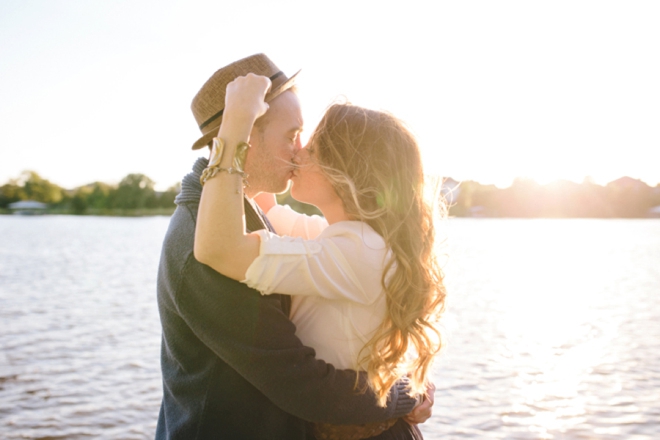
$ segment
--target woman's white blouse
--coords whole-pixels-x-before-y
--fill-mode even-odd
[[[358,360],[359,352],[382,322],[386,313],[385,295],[381,282],[384,265],[391,254],[382,237],[366,224],[358,221],[344,221],[328,226],[323,217],[299,215],[287,206],[276,205],[268,213],[268,217],[274,228],[281,236],[263,230],[258,232],[261,237],[260,254],[249,267],[243,282],[264,294],[280,293],[292,295],[292,305],[291,318],[297,328],[296,333],[303,343],[315,349],[318,357],[340,368],[359,369]]]

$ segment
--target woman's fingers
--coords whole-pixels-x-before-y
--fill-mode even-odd
[[[222,119],[232,118],[247,119],[253,123],[256,119],[265,114],[269,107],[264,99],[271,86],[270,78],[263,76],[250,73],[245,76],[238,77],[228,84],[226,89],[224,114]]]

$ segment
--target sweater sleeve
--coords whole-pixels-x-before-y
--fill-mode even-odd
[[[295,334],[295,327],[283,311],[279,295],[263,296],[241,283],[223,276],[195,260],[191,250],[194,233],[194,207],[189,207],[189,219],[173,225],[182,241],[176,244],[179,251],[172,258],[185,260],[181,275],[170,288],[175,294],[174,303],[178,314],[207,347],[283,410],[307,421],[340,424],[356,424],[376,422],[408,414],[413,408],[416,401],[403,390],[405,384],[401,383],[392,388],[387,408],[377,408],[375,396],[369,391],[361,394],[354,389],[357,372],[350,370],[339,370],[315,357],[315,352],[312,348],[304,346]],[[360,383],[365,384],[365,374],[360,374]]]

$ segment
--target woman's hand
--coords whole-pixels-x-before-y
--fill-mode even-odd
[[[264,99],[271,86],[271,80],[267,77],[250,73],[245,76],[238,77],[227,85],[225,100],[225,108],[223,114],[223,126],[231,120],[231,124],[249,125],[251,127],[257,119],[265,114],[269,107]]]
[[[411,413],[404,417],[405,421],[410,424],[418,424],[423,423],[427,420],[432,416],[432,407],[434,403],[434,399],[435,387],[432,383],[429,383],[425,394],[422,403],[415,407]]]

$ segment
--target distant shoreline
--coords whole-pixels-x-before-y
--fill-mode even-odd
[[[0,209],[0,215],[24,216],[29,217],[35,216],[52,215],[90,216],[121,217],[135,217],[158,216],[170,216],[175,212],[176,206],[171,208],[155,208],[133,209],[88,209],[83,213],[75,213],[70,210],[49,209],[44,212],[32,213],[25,213],[19,214],[7,209]]]
[[[49,211],[30,214],[18,214],[6,209],[0,209],[0,216],[31,217],[36,217],[58,215],[67,215],[79,217],[140,217],[171,216],[174,212],[176,208],[158,208],[154,209],[132,209],[96,210],[89,210],[82,214],[61,210],[47,210]],[[556,220],[596,219],[605,220],[660,220],[660,217],[594,217],[544,216],[532,217],[522,216],[518,217],[510,216],[486,216],[452,215],[450,212],[449,219],[512,219],[535,220],[541,219]]]

